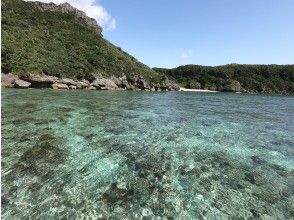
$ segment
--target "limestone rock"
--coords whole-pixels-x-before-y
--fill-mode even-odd
[[[15,81],[19,78],[18,77],[13,75],[14,74],[9,73],[7,74],[3,74],[2,72],[1,77],[1,86],[8,88],[13,88],[14,86]]]
[[[66,84],[58,83],[54,83],[52,86],[53,89],[69,89],[69,88]]]
[[[77,89],[77,86],[71,85],[70,84],[69,89],[73,90]]]
[[[16,88],[28,88],[32,85],[31,84],[30,82],[27,82],[23,80],[16,80],[14,84]]]
[[[76,84],[76,88],[79,89],[83,89],[88,87],[89,85],[89,80],[88,82],[88,83],[87,83],[83,81],[78,81]]]
[[[126,76],[120,77],[118,78],[114,76],[112,76],[111,80],[119,87],[125,89],[130,86],[128,81],[127,80]]]
[[[58,80],[58,83],[65,84],[69,86],[72,85],[76,86],[77,84],[78,83],[73,80],[68,78],[64,78],[60,80]]]
[[[92,86],[94,85],[90,85],[85,89],[90,90],[96,90],[96,87]]]
[[[95,89],[102,90],[113,90],[118,88],[118,87],[112,80],[108,79],[96,79],[92,84],[92,85],[97,88]]]
[[[31,83],[31,87],[36,88],[49,88],[53,85],[52,84],[56,82],[58,78],[57,77],[49,76],[36,76],[31,74],[28,74],[21,76],[21,79],[27,81]]]

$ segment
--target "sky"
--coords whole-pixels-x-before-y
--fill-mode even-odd
[[[104,37],[114,44],[120,47],[150,67],[164,67],[171,68],[188,64],[211,65],[221,65],[233,63],[248,64],[294,64],[294,0],[145,0],[67,0],[74,6],[84,11],[90,16],[95,18],[104,29],[103,33]],[[44,1],[63,2],[66,0],[41,0]]]

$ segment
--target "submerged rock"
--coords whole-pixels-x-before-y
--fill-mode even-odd
[[[266,175],[262,173],[260,172],[262,171],[253,171],[251,172],[245,173],[245,180],[249,181],[251,183],[256,185],[260,185],[265,184],[268,180]]]
[[[32,85],[31,84],[30,82],[27,82],[23,80],[16,80],[14,84],[16,88],[28,88]]]

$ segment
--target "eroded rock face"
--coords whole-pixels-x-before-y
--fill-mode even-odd
[[[31,74],[27,74],[20,77],[21,79],[27,81],[31,83],[31,87],[36,88],[50,88],[53,83],[58,79],[57,77],[49,76],[36,76]]]
[[[15,87],[18,88],[28,88],[32,85],[31,84],[30,82],[27,82],[23,80],[16,80],[14,83]]]
[[[89,86],[89,82],[86,83],[85,81],[78,81],[76,84],[76,88],[79,89],[84,89],[88,87]]]
[[[96,87],[97,90],[111,90],[118,89],[118,87],[112,80],[108,79],[96,79],[92,84],[92,86]]]
[[[66,84],[58,83],[54,83],[52,86],[53,89],[69,89],[69,88]]]
[[[130,86],[129,82],[127,80],[126,76],[120,77],[118,78],[113,76],[112,78],[111,78],[114,83],[119,87],[125,89],[129,88]]]
[[[66,78],[60,80],[58,80],[58,83],[65,84],[69,86],[72,85],[76,86],[77,84],[78,83],[74,81],[74,80]]]
[[[166,86],[169,91],[176,91],[180,90],[180,89],[179,85],[178,85],[174,83],[167,83]]]
[[[14,74],[9,73],[7,74],[3,74],[2,72],[1,77],[1,86],[5,87],[6,88],[13,88],[14,86],[15,81],[19,78],[18,77],[13,75]]]
[[[2,86],[7,87],[11,87],[22,88],[28,85],[22,82],[31,83],[28,87],[37,88],[42,88],[65,89],[77,89],[100,90],[133,90],[156,91],[177,91],[181,88],[177,84],[168,82],[164,82],[160,84],[154,84],[145,79],[141,76],[132,76],[130,79],[125,76],[119,77],[112,76],[111,79],[106,79],[96,75],[96,79],[91,83],[85,79],[78,81],[74,79],[66,78],[58,79],[57,77],[49,76],[36,76],[29,73],[20,77],[19,85],[15,85],[15,81],[18,80],[18,77],[11,74],[2,74]]]

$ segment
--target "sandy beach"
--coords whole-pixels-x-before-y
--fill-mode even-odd
[[[211,90],[197,89],[189,89],[183,88],[181,87],[179,91],[183,91],[194,92],[211,92],[215,93],[216,92],[220,92],[218,91]]]

